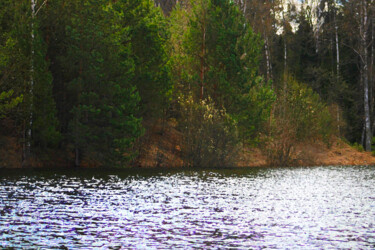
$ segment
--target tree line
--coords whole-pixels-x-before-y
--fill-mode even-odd
[[[322,0],[307,4],[286,2],[279,0],[195,0],[173,1],[129,0],[54,0],[29,0],[15,1],[5,0],[0,3],[0,121],[3,128],[3,135],[15,137],[22,150],[22,160],[27,165],[29,159],[47,157],[50,151],[62,151],[77,167],[86,159],[91,159],[98,165],[127,166],[137,157],[135,148],[150,123],[160,120],[175,119],[184,137],[183,149],[186,165],[230,165],[242,145],[254,145],[263,148],[276,164],[287,164],[294,144],[320,140],[330,144],[332,135],[343,136],[349,141],[360,143],[370,152],[374,125],[374,76],[373,71],[374,53],[373,2],[364,0],[353,1]]]

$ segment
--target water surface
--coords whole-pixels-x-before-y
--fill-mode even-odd
[[[144,170],[102,171],[94,170],[54,171],[46,170],[16,171],[4,170],[0,171],[0,247],[33,248],[136,248],[146,249],[161,248],[237,248],[322,249],[342,249],[375,248],[375,167],[315,167],[313,168],[265,168],[185,170]]]

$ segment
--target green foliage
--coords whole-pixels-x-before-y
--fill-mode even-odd
[[[172,11],[168,20],[168,30],[170,34],[170,37],[167,44],[169,60],[169,64],[171,69],[171,80],[172,80],[175,92],[179,91],[188,92],[191,86],[191,76],[193,73],[191,65],[191,58],[186,54],[186,50],[185,46],[186,40],[185,36],[189,18],[189,13],[187,9],[181,8],[178,4],[175,9]]]
[[[288,81],[287,89],[280,93],[279,101],[281,102],[279,108],[275,110],[275,115],[285,118],[293,122],[295,129],[295,137],[297,141],[304,141],[312,139],[316,139],[317,136],[328,137],[333,134],[333,130],[326,130],[328,129],[332,129],[333,125],[333,120],[327,107],[320,99],[319,95],[315,93],[312,89],[289,78]]]
[[[171,13],[170,22],[171,41],[169,46],[171,57],[171,62],[176,88],[183,93],[192,92],[195,103],[198,99],[203,100],[208,97],[215,105],[217,109],[224,109],[236,120],[241,138],[244,142],[251,143],[256,142],[264,122],[268,119],[271,105],[274,100],[273,92],[268,84],[264,84],[262,78],[257,76],[258,63],[262,44],[259,36],[252,31],[238,7],[230,1],[223,0],[201,1],[191,1],[191,11],[178,7]]]
[[[30,74],[30,66],[27,53],[25,53],[27,47],[24,46],[23,37],[26,31],[25,26],[22,22],[25,19],[26,13],[21,11],[20,6],[22,4],[11,1],[5,0],[0,2],[0,92],[1,96],[0,105],[0,117],[4,118],[5,117],[13,119],[17,122],[21,123],[25,118],[25,101],[28,97],[27,92],[27,85]]]
[[[299,83],[292,78],[288,77],[285,88],[278,93],[277,99],[273,106],[272,119],[269,128],[269,137],[265,144],[265,148],[270,164],[275,165],[287,165],[291,163],[293,151],[298,143],[310,143],[316,140],[322,140],[329,145],[331,137],[336,131],[334,120],[330,113],[328,108],[320,99],[319,95],[314,93],[312,89],[303,84]]]
[[[32,135],[26,137],[26,142],[32,146],[32,152],[34,153],[39,150],[43,150],[48,146],[56,146],[60,138],[58,130],[58,122],[56,118],[56,108],[52,93],[52,78],[48,68],[48,63],[46,60],[46,45],[43,40],[39,25],[40,21],[38,15],[32,18],[31,12],[30,3],[26,1],[19,1],[15,2],[9,1],[0,14],[1,31],[0,40],[0,92],[7,93],[16,96],[4,103],[7,114],[7,117],[13,119],[16,123],[24,125],[17,127],[23,131],[18,131],[18,134]],[[16,105],[18,109],[13,109]]]
[[[114,12],[112,8],[103,9],[103,2],[82,2],[73,11],[70,25],[66,27],[66,33],[69,39],[69,44],[66,49],[69,60],[64,66],[68,72],[72,72],[73,77],[69,83],[70,89],[75,101],[71,110],[72,118],[69,123],[69,127],[71,138],[68,140],[74,143],[76,151],[76,164],[79,164],[79,157],[93,156],[93,160],[101,164],[113,166],[124,166],[133,156],[131,152],[132,144],[142,133],[140,118],[136,116],[140,99],[136,88],[129,80],[133,77],[134,68],[129,41],[129,35],[128,30],[118,26],[108,26],[110,22],[116,20],[118,13]],[[84,10],[80,7],[84,5]]]
[[[234,116],[238,122],[238,126],[240,133],[240,135],[244,143],[253,144],[259,142],[260,136],[262,132],[265,132],[265,123],[269,121],[272,105],[276,98],[275,94],[271,88],[268,84],[264,84],[262,79],[258,78],[255,85],[249,89],[247,93],[245,93],[238,97],[238,102],[236,105],[241,108],[236,111]]]
[[[123,40],[123,43],[131,43],[130,55],[134,62],[134,73],[132,83],[136,86],[141,98],[140,105],[141,107],[140,112],[142,116],[149,118],[157,118],[162,116],[164,111],[167,107],[172,85],[166,45],[166,43],[169,38],[169,34],[167,30],[167,22],[160,9],[154,7],[154,2],[151,0],[124,0],[115,2],[112,7],[115,15],[121,27],[126,27],[128,30],[128,40]]]
[[[48,147],[56,147],[61,139],[61,136],[58,130],[58,121],[56,115],[56,106],[52,94],[52,76],[48,69],[48,64],[45,58],[46,54],[46,49],[40,34],[38,31],[38,26],[35,22],[34,27],[36,31],[34,31],[35,36],[31,50],[34,50],[32,61],[33,65],[32,78],[33,84],[31,92],[30,102],[32,115],[32,145],[38,149],[42,149],[43,150]]]
[[[364,152],[364,148],[363,145],[360,144],[356,142],[355,141],[352,145],[353,148],[360,152]]]
[[[173,117],[179,122],[186,139],[186,158],[189,165],[212,166],[230,165],[240,140],[246,144],[256,145],[263,141],[270,158],[279,164],[289,164],[296,144],[319,140],[329,145],[333,134],[338,130],[345,130],[347,138],[357,142],[363,128],[363,99],[357,64],[362,65],[350,46],[356,49],[359,45],[350,22],[354,21],[350,6],[358,7],[353,1],[344,2],[340,11],[332,0],[322,12],[323,23],[319,33],[313,29],[310,9],[302,9],[299,14],[290,4],[281,24],[273,17],[264,16],[281,11],[278,2],[254,2],[245,9],[246,19],[235,0],[193,0],[181,2],[167,19],[151,0],[86,1],[78,0],[38,2],[36,17],[31,15],[30,1],[2,0],[0,4],[0,118],[13,121],[17,134],[24,147],[30,142],[35,152],[58,147],[75,151],[77,166],[81,160],[92,160],[98,164],[125,166],[133,157],[133,145],[143,132],[141,124],[142,118],[149,123],[160,118]],[[267,74],[267,84],[259,73],[259,61],[263,61]],[[336,106],[337,123],[333,119],[329,109],[322,101]],[[338,31],[340,62],[336,64],[336,35]],[[296,32],[292,32],[292,22],[299,24]],[[345,118],[349,121],[347,128],[340,125]],[[282,34],[275,33],[280,24],[284,30]],[[253,32],[246,18],[250,21],[259,35]],[[367,46],[368,55],[372,54],[373,46]],[[296,80],[287,77],[288,72],[294,75]],[[373,62],[369,62],[368,68],[373,68]]]
[[[180,124],[185,139],[184,148],[185,160],[188,166],[205,167],[226,167],[231,166],[234,164],[236,157],[238,141],[237,124],[233,118],[227,113],[225,109],[217,109],[211,99],[195,102],[191,94],[185,98],[182,95],[179,99],[179,103],[181,107],[181,114],[182,118]]]
[[[190,65],[186,65],[191,68],[189,79],[190,85],[195,93],[200,93],[200,89],[203,88],[203,95],[200,99],[211,96],[216,105],[224,107],[230,112],[238,107],[232,106],[236,101],[237,96],[247,92],[245,85],[254,83],[250,79],[255,79],[257,71],[259,58],[262,44],[258,35],[255,35],[236,5],[230,1],[224,0],[213,0],[211,1],[193,1],[191,14],[188,16],[189,20],[183,45]]]
[[[22,102],[23,98],[23,96],[22,95],[17,97],[12,98],[12,96],[14,92],[13,90],[9,90],[8,92],[1,92],[0,95],[0,118],[4,118],[8,113],[12,109]]]

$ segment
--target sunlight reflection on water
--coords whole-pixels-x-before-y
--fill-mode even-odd
[[[269,168],[222,170],[166,170],[108,171],[98,173],[94,171],[73,171],[73,173],[32,172],[25,174],[8,174],[4,171],[0,173],[0,247],[9,247],[88,248],[92,247],[135,248],[259,248],[265,247],[298,249],[343,248],[375,248],[375,167],[316,167],[314,168],[285,168],[275,169]]]

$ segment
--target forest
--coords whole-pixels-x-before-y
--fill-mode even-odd
[[[292,151],[297,144],[307,144],[319,141],[330,147],[337,138],[361,150],[371,151],[375,126],[375,69],[374,18],[375,4],[368,0],[177,0],[0,0],[0,162],[12,151],[22,166],[34,166],[62,158],[71,166],[129,167],[136,164],[140,150],[146,142],[145,136],[156,123],[165,127],[172,123],[182,136],[180,153],[186,166],[231,166],[243,147],[260,148],[267,157],[270,165],[289,165]]]

